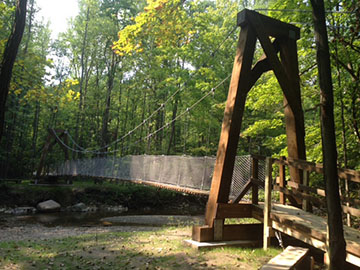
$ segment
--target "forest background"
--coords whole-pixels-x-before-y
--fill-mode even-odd
[[[229,81],[220,84],[231,72],[239,30],[236,26],[236,14],[244,8],[254,9],[261,13],[301,27],[301,39],[297,42],[303,106],[305,117],[307,160],[317,162],[322,162],[320,119],[320,92],[317,81],[316,54],[310,1],[287,1],[171,0],[79,0],[79,14],[70,21],[66,31],[52,41],[49,24],[35,19],[39,11],[36,0],[29,0],[26,27],[14,69],[6,109],[4,134],[0,146],[0,178],[29,177],[35,170],[50,128],[67,130],[71,136],[70,148],[81,150],[79,146],[111,153],[81,152],[72,152],[72,158],[112,155],[118,156],[148,154],[207,156],[216,155]],[[360,3],[356,1],[326,1],[326,8],[334,87],[336,136],[340,166],[360,170]],[[248,95],[237,155],[253,153],[276,156],[287,155],[282,91],[271,71],[262,76]],[[4,50],[14,20],[15,0],[0,1],[0,53]],[[48,165],[64,160],[64,154],[60,147],[55,147],[46,160]],[[258,58],[262,53],[260,49],[256,53]]]

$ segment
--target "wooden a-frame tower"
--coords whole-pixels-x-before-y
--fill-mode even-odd
[[[36,179],[35,183],[37,183],[39,179],[43,178],[44,176],[44,172],[43,171],[46,157],[47,157],[48,152],[50,152],[54,145],[58,144],[62,148],[64,152],[65,160],[68,161],[69,159],[68,149],[65,147],[61,140],[63,140],[67,146],[68,142],[67,138],[66,131],[62,129],[48,129],[48,135],[44,146],[42,152],[38,168],[37,169],[35,179]]]
[[[261,237],[263,229],[250,223],[247,229],[242,229],[245,233],[239,233],[239,226],[224,227],[224,218],[247,217],[248,215],[245,205],[229,202],[229,196],[236,153],[247,94],[263,73],[272,70],[277,78],[284,95],[284,107],[288,152],[289,158],[306,160],[304,136],[304,119],[301,100],[296,41],[300,38],[300,29],[294,26],[246,9],[238,13],[237,23],[241,28],[232,74],[224,115],[214,171],[211,188],[205,215],[205,226],[193,228],[193,240],[202,241],[237,240],[237,235],[251,234],[251,231],[259,231]],[[254,55],[257,38],[264,52],[263,56],[253,65]],[[298,169],[290,168],[290,176],[293,182],[302,183],[302,175]]]

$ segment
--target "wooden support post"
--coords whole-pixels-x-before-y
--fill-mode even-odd
[[[52,148],[57,142],[63,150],[65,155],[65,159],[69,161],[68,149],[63,145],[62,140],[67,146],[68,144],[67,138],[65,130],[58,130],[48,129],[49,133],[44,146],[43,149],[40,160],[35,179],[35,184],[37,184],[39,179],[41,178],[47,154],[51,151]]]
[[[272,227],[270,218],[271,206],[271,202],[272,180],[272,160],[271,156],[266,158],[265,169],[265,191],[264,212],[264,221],[263,242],[263,249],[266,251],[270,243],[270,234]]]
[[[232,76],[230,84],[224,115],[218,148],[212,183],[205,215],[205,220],[206,224],[212,227],[216,215],[217,203],[227,203],[229,198],[230,189],[236,153],[239,137],[243,113],[245,106],[245,102],[247,94],[252,85],[249,85],[247,80],[251,73],[251,66],[255,49],[256,39],[255,34],[250,25],[242,27],[238,42],[237,51],[233,66]]]
[[[310,201],[308,199],[304,198],[302,203],[302,207],[304,211],[309,212],[311,212],[311,208]],[[303,170],[303,184],[304,186],[308,186],[309,184],[309,172],[307,170]],[[305,191],[303,192],[307,193],[309,192]]]
[[[285,179],[286,175],[285,170],[285,165],[281,163],[280,165],[279,163],[279,185],[281,188],[285,188],[286,184],[286,180]],[[286,205],[286,195],[282,192],[280,192],[280,204]],[[285,157],[280,157],[280,160],[283,161],[285,160]]]
[[[223,240],[223,233],[224,223],[224,219],[214,219],[214,241],[219,241]]]
[[[233,200],[233,204],[239,203],[241,200],[246,194],[249,190],[249,189],[255,185],[253,183],[250,178],[243,187],[240,192],[238,196]]]
[[[51,141],[53,136],[52,135],[49,130],[49,133],[46,140],[45,145],[44,145],[40,160],[39,165],[37,170],[35,183],[37,184],[37,180],[41,177],[44,166],[46,156],[49,151],[54,143],[54,142]]]
[[[273,70],[283,91],[285,99],[289,105],[285,112],[289,154],[290,157],[305,159],[304,124],[302,112],[296,45],[296,41],[300,36],[300,29],[292,25],[278,21],[249,10],[244,10],[238,14],[238,24],[241,28],[232,74],[224,115],[210,192],[205,215],[205,222],[208,231],[217,227],[215,234],[219,239],[223,228],[223,221],[216,221],[218,204],[228,204],[236,153],[240,132],[247,94],[261,74],[269,70]],[[253,195],[252,200],[253,205],[258,203],[258,191],[256,183],[258,176],[258,167],[257,160],[253,159],[251,180],[243,191],[252,186]],[[256,42],[258,38],[265,53],[253,66],[253,60]],[[265,229],[267,237],[264,237],[264,245],[268,245],[270,223],[269,218],[270,208],[266,207],[267,216]],[[268,164],[268,187],[267,203],[271,205],[271,164]],[[292,169],[290,173],[293,181],[301,183],[301,176],[298,169]],[[274,42],[270,41],[270,36],[275,38]],[[280,50],[281,60],[277,56]],[[240,193],[239,200],[244,193]]]
[[[252,160],[251,175],[253,179],[258,179],[258,159],[257,159],[253,157],[252,156]],[[254,184],[252,186],[252,204],[258,205],[258,185]]]
[[[284,93],[284,108],[288,149],[288,154],[289,158],[301,159],[306,160],[305,141],[305,133],[303,112],[301,103],[300,82],[298,66],[297,47],[296,40],[290,39],[280,41],[280,48],[281,46],[280,55],[281,61],[288,78],[291,78],[290,83],[290,89],[297,101],[295,107],[290,107],[286,96]],[[298,183],[303,183],[301,171],[290,166],[289,171],[291,180]]]
[[[288,157],[306,160],[305,145],[305,133],[303,112],[301,103],[300,82],[298,67],[297,49],[296,42],[298,35],[292,31],[297,31],[294,29],[289,29],[288,37],[277,38],[276,40],[280,47],[280,52],[281,62],[278,57],[276,50],[271,42],[262,18],[255,13],[249,11],[248,16],[257,34],[257,36],[262,46],[277,79],[283,91],[284,95],[285,118],[288,147]],[[298,169],[290,168],[290,175],[292,180],[298,183],[302,183],[301,179],[302,177]]]

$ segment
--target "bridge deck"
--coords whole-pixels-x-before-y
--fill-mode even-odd
[[[326,251],[326,242],[327,222],[326,218],[320,217],[297,208],[288,205],[276,204],[272,204],[271,212],[270,216],[272,228],[298,239],[324,251]],[[347,245],[347,261],[355,265],[360,266],[360,231],[344,225],[344,234]],[[263,204],[253,205],[252,216],[262,221],[263,217]]]

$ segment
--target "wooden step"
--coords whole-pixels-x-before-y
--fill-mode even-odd
[[[266,265],[262,266],[261,270],[312,270],[312,260],[309,255],[309,249],[305,248],[299,247],[288,246],[284,251],[275,257],[270,260]]]

